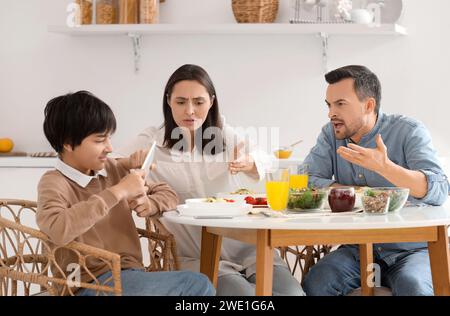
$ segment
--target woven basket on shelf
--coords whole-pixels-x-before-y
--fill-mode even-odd
[[[232,6],[233,12],[237,22],[242,23],[271,23],[275,21],[278,12],[279,0],[232,0]]]

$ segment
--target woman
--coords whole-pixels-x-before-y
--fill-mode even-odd
[[[255,185],[263,177],[265,169],[270,160],[267,155],[239,137],[231,127],[227,126],[220,115],[217,95],[213,83],[205,70],[195,65],[183,65],[171,76],[165,88],[163,102],[164,123],[162,127],[150,127],[145,130],[125,148],[119,150],[119,154],[127,156],[137,150],[148,149],[153,141],[157,141],[157,149],[155,157],[156,169],[149,173],[150,181],[159,181],[168,183],[178,193],[181,203],[189,198],[210,197],[214,196],[219,192],[231,192],[248,185]],[[256,250],[255,246],[224,238],[222,244],[221,260],[219,264],[219,273],[217,295],[250,296],[255,294]],[[201,238],[201,228],[171,223],[163,220],[167,229],[175,236],[181,268],[193,271],[199,271],[199,265]],[[273,295],[304,295],[300,285],[291,274],[278,254],[274,254]]]

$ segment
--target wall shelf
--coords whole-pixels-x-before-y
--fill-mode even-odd
[[[132,40],[135,62],[135,71],[139,72],[140,47],[143,36],[156,35],[269,35],[319,35],[322,42],[324,66],[326,72],[328,55],[328,40],[330,36],[359,36],[379,35],[390,36],[394,36],[407,35],[407,31],[403,26],[396,24],[384,24],[377,26],[373,26],[357,24],[290,24],[286,23],[256,24],[243,24],[231,23],[229,24],[158,24],[108,25],[84,25],[75,27],[61,26],[49,26],[47,31],[72,36],[129,36]]]

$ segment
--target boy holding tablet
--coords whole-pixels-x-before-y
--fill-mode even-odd
[[[133,161],[142,160],[143,152],[134,153],[129,159],[118,161],[106,158],[112,150],[110,139],[116,128],[116,121],[113,113],[107,104],[85,90],[55,98],[48,103],[45,109],[44,130],[46,137],[59,156],[56,165],[56,170],[48,171],[41,179],[38,186],[38,199],[37,222],[39,227],[56,246],[67,244],[74,240],[121,255],[121,274],[122,290],[124,295],[214,295],[214,288],[204,275],[188,272],[145,272],[142,260],[141,246],[132,215],[134,209],[141,218],[172,209],[177,205],[178,199],[175,193],[168,185],[161,183],[144,183],[145,170],[130,170],[128,166],[134,165]],[[90,257],[85,264],[99,281],[103,282],[112,276],[106,263]],[[70,264],[77,263],[77,256],[70,251],[60,250],[56,260],[64,272]],[[95,295],[95,291],[84,289],[77,292],[78,295]],[[93,279],[85,272],[81,272],[82,282],[89,282]]]

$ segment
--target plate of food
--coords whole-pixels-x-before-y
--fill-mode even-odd
[[[249,204],[255,205],[259,205],[259,203],[263,204],[263,200],[267,198],[265,193],[257,193],[247,189],[238,189],[238,190],[231,192],[221,192],[216,194],[217,197],[220,198],[228,199],[241,202],[245,202]],[[250,201],[254,203],[250,203],[247,201]],[[255,201],[251,200],[254,199]]]
[[[206,198],[202,198],[188,199],[185,202],[186,205],[191,208],[202,209],[229,209],[238,208],[246,205],[245,201],[237,201],[232,199],[217,197],[210,197]]]

